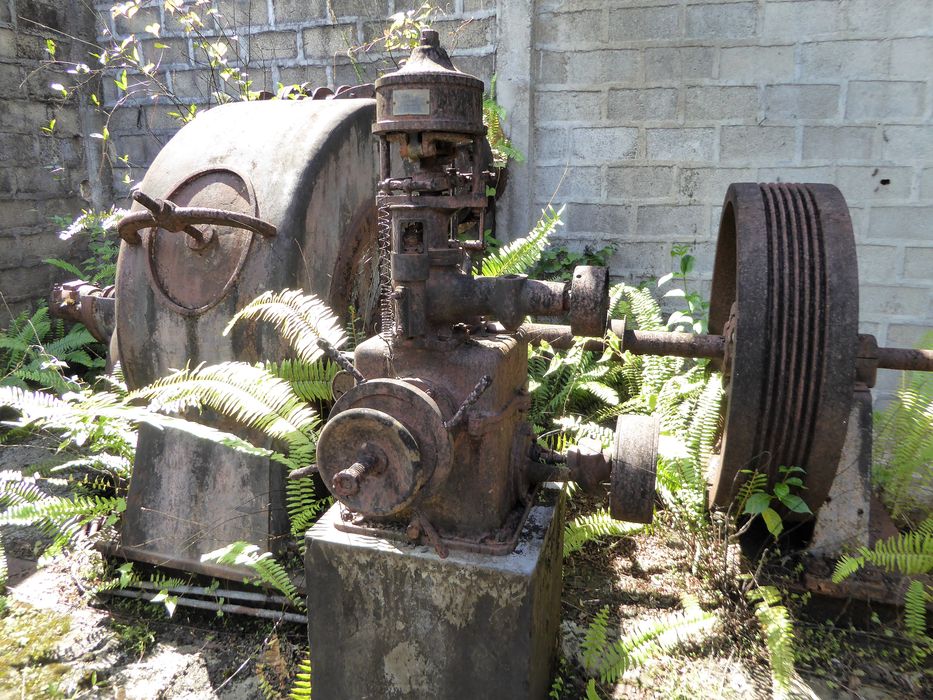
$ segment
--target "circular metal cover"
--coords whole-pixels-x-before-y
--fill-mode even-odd
[[[745,478],[745,470],[765,471],[773,484],[780,476],[779,467],[803,467],[806,488],[799,494],[815,514],[828,496],[841,452],[852,400],[857,342],[858,278],[853,232],[845,201],[837,187],[817,184],[762,184],[731,184],[724,203],[714,267],[709,332],[728,335],[731,364],[725,376],[724,426],[719,453],[710,463],[711,504],[728,508]]]
[[[358,491],[352,495],[334,493],[336,497],[353,511],[376,516],[390,515],[403,509],[411,503],[426,479],[419,447],[414,437],[398,420],[383,412],[366,408],[352,408],[332,417],[326,424],[320,436],[317,451],[319,472],[328,488],[334,491],[333,480],[338,473],[374,455],[378,455],[379,467],[360,477]]]
[[[609,271],[607,267],[593,266],[578,266],[574,269],[570,292],[570,323],[572,333],[577,336],[600,337],[604,335],[608,323],[609,289]]]
[[[235,282],[246,260],[254,234],[244,229],[222,226],[199,226],[209,243],[201,247],[192,246],[189,235],[149,229],[146,235],[150,276],[154,287],[161,293],[163,300],[176,310],[186,315],[202,313],[221,301]],[[257,216],[258,209],[250,186],[245,179],[233,171],[225,169],[214,169],[195,174],[173,190],[167,198],[179,207],[208,207]]]
[[[651,523],[653,519],[659,435],[659,422],[657,416],[633,415],[623,415],[618,417],[611,453],[610,499],[609,504],[610,515],[615,519],[630,522]]]
[[[373,409],[393,417],[412,434],[420,453],[420,468],[424,476],[418,485],[419,489],[429,482],[435,485],[442,483],[448,476],[452,466],[453,444],[449,431],[444,425],[443,415],[435,400],[424,391],[408,382],[395,379],[372,379],[354,387],[337,400],[331,412],[328,424],[343,412],[359,408]],[[325,431],[322,432],[318,447],[318,464],[322,473],[331,468],[322,464],[321,449],[325,440]],[[351,465],[342,463],[336,471]],[[366,440],[359,439],[359,445]]]

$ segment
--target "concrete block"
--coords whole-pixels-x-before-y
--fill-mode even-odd
[[[882,132],[882,156],[884,160],[900,164],[915,162],[922,164],[927,164],[929,158],[929,154],[933,153],[933,130],[928,126],[896,126],[885,126]]]
[[[888,327],[886,337],[886,342],[891,346],[911,348],[918,348],[923,346],[925,340],[929,338],[933,328],[928,324],[923,325],[919,324],[891,323]]]
[[[453,62],[456,67],[463,72],[473,75],[483,80],[488,89],[492,77],[495,73],[495,55],[491,52],[481,55],[463,55],[455,51],[451,51],[451,57]],[[395,69],[386,66],[383,73]]]
[[[657,161],[674,161],[678,162],[699,161],[710,161],[714,159],[715,129],[711,128],[652,128],[646,130],[647,159]]]
[[[273,0],[273,16],[276,25],[304,23],[315,20],[331,19],[327,9],[327,0]],[[337,10],[345,8],[345,3],[331,2],[336,17]],[[381,1],[380,6],[384,7],[387,14],[387,3]],[[257,0],[261,4],[265,5],[264,0]]]
[[[248,30],[257,27],[270,25],[269,7],[266,0],[216,0],[215,5],[217,11],[214,16],[215,25],[224,29],[235,28]],[[309,3],[303,3],[307,8]]]
[[[536,51],[532,60],[532,72],[538,84],[563,84],[568,82],[567,62],[569,53],[556,51]]]
[[[326,70],[321,66],[303,65],[279,68],[279,82],[283,85],[306,85],[312,89],[316,87],[327,85],[327,79]]]
[[[870,245],[866,244],[857,246],[859,279],[860,283],[869,282],[877,282],[891,284],[897,281],[901,265],[901,257],[899,249],[895,246]]]
[[[607,114],[609,120],[614,121],[642,123],[647,122],[676,120],[678,112],[678,91],[673,88],[643,88],[639,89],[614,89],[609,91]]]
[[[685,118],[687,122],[707,120],[729,120],[742,119],[752,122],[757,121],[759,108],[757,86],[703,86],[701,87],[688,87],[685,92]]]
[[[594,127],[592,128],[576,128],[572,130],[573,156],[579,159],[584,163],[597,162],[607,162],[631,159],[636,157],[638,138],[638,129],[623,127]]]
[[[708,211],[705,206],[693,205],[642,205],[637,208],[635,237],[642,239],[681,241],[685,242],[708,239],[710,235],[708,224]]]
[[[896,121],[902,119],[917,119],[923,117],[926,84],[922,82],[863,81],[851,81],[848,86],[845,117],[847,121]]]
[[[913,168],[889,166],[839,166],[836,172],[835,184],[839,187],[848,201],[906,200],[910,198],[914,173]]]
[[[756,3],[749,2],[726,4],[691,5],[686,8],[686,36],[702,38],[740,38],[754,35],[757,21],[757,10]]]
[[[539,128],[534,131],[534,150],[537,161],[555,161],[566,162],[569,149],[569,130],[565,128]]]
[[[602,116],[602,106],[604,93],[600,91],[566,91],[562,90],[553,92],[537,91],[535,95],[535,109],[536,121],[543,123],[573,121],[599,121]]]
[[[13,30],[9,28],[0,27],[0,58],[12,59],[17,57],[17,47],[16,36]]]
[[[720,133],[720,155],[723,163],[772,165],[794,161],[796,149],[795,129],[791,127],[767,126],[723,126]]]
[[[648,83],[661,84],[668,83],[679,84],[683,81],[706,79],[714,77],[715,63],[715,49],[708,47],[663,47],[661,48],[646,48],[644,53],[645,69],[645,78]]]
[[[132,34],[142,35],[145,34],[145,27],[154,24],[162,24],[162,18],[158,5],[153,5],[140,8],[128,18],[125,14],[118,15],[113,18],[113,22],[116,36],[125,37]],[[201,16],[206,19],[206,14]]]
[[[756,168],[737,168],[703,167],[701,168],[681,168],[676,193],[679,200],[689,203],[700,203],[721,205],[730,184],[741,182],[754,182],[758,180]]]
[[[640,81],[642,63],[640,51],[632,50],[598,50],[573,52],[567,56],[567,81],[584,85],[597,85],[601,86],[605,83],[628,83]]]
[[[766,87],[764,93],[764,107],[766,120],[792,120],[803,119],[814,120],[836,118],[839,112],[839,103],[840,87],[836,85],[772,85]]]
[[[610,268],[614,276],[618,276],[629,282],[638,283],[652,278],[656,279],[671,271],[672,265],[670,250],[673,241],[638,241],[624,240],[616,242],[616,249],[610,261]],[[697,258],[697,269],[710,269],[712,258],[712,244],[701,244],[692,246],[692,252]]]
[[[682,35],[683,31],[681,24],[681,8],[677,6],[664,6],[660,7],[644,7],[611,9],[609,15],[609,42],[642,41],[653,39],[668,39]]]
[[[885,0],[881,3],[876,0],[848,0],[846,8],[846,28],[851,32],[874,34],[880,38],[902,33],[915,34],[920,27],[929,27],[932,9],[929,0]]]
[[[148,39],[141,42],[141,49],[142,55],[146,61],[156,64],[161,67],[182,64],[182,65],[190,63],[188,40],[183,37]]]
[[[477,19],[437,21],[432,24],[432,28],[439,32],[441,43],[452,55],[459,49],[467,49],[483,47],[495,41],[495,22],[493,18]]]
[[[805,0],[798,2],[768,2],[763,5],[764,14],[762,36],[769,38],[774,37],[788,38],[797,40],[811,36],[837,32],[844,22],[837,0]]]
[[[930,74],[930,67],[933,63],[933,37],[920,37],[918,38],[895,39],[890,42],[890,77],[894,79],[919,80],[926,80]]]
[[[395,541],[342,533],[334,527],[339,518],[339,506],[333,506],[307,534],[306,563],[310,637],[315,693],[331,700],[369,698],[529,699],[546,697],[556,654],[560,609],[563,494],[555,489],[547,489],[532,510],[515,552],[504,556],[480,555],[453,550],[442,560],[429,547],[417,547]]]
[[[607,199],[615,201],[635,201],[649,199],[666,198],[670,196],[673,185],[675,171],[673,166],[622,166],[608,168],[606,176],[607,188]]]
[[[784,167],[760,168],[758,172],[758,180],[762,182],[788,182],[795,183],[832,182],[834,178],[834,169],[830,166],[806,166],[800,167],[786,166]]]
[[[845,78],[852,79],[887,78],[888,55],[890,48],[885,42],[861,40],[847,40],[845,41],[830,41],[804,44],[800,50],[800,70],[802,79],[828,79],[837,80]]]
[[[725,47],[721,49],[720,58],[719,77],[721,81],[736,83],[751,83],[789,81],[795,78],[795,46],[753,46]]]
[[[534,35],[536,43],[541,46],[550,46],[571,49],[577,48],[581,43],[587,45],[605,43],[608,38],[609,31],[606,19],[606,13],[601,9],[571,12],[543,13],[535,15]]]
[[[632,230],[632,221],[635,207],[605,204],[590,204],[570,203],[567,205],[565,230],[567,235],[573,235],[582,232],[603,234],[608,238],[629,236]]]
[[[471,15],[476,13],[496,11],[497,6],[497,0],[463,0],[463,10],[464,14]],[[552,9],[550,6],[542,5],[542,9]]]
[[[540,200],[558,203],[565,201],[600,201],[603,182],[601,168],[578,165],[572,166],[543,166],[535,168],[534,181],[534,194]]]
[[[177,96],[183,99],[189,100],[206,96],[211,91],[211,78],[210,73],[202,70],[189,70],[185,71],[173,71],[171,74],[172,88]]]
[[[877,206],[871,208],[867,236],[875,240],[887,240],[896,241],[900,240],[933,242],[933,207],[927,206]]]
[[[926,168],[921,171],[920,188],[920,200],[933,200],[933,168]]]
[[[925,316],[930,306],[930,290],[926,287],[886,286],[867,284],[861,284],[859,298],[859,314],[869,320],[880,317],[897,316]]]
[[[330,60],[335,56],[346,56],[348,48],[358,44],[355,24],[340,24],[342,25],[314,27],[307,28],[302,31],[302,38],[304,55],[307,59]]]
[[[249,40],[250,61],[255,62],[267,62],[277,59],[297,58],[298,54],[298,35],[295,31],[284,30],[286,31],[264,32],[252,35]]]
[[[803,129],[803,161],[814,160],[823,160],[832,162],[841,161],[848,161],[869,160],[873,157],[876,129],[872,127],[856,127],[808,126]]]

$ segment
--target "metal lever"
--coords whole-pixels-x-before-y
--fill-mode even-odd
[[[471,392],[461,404],[451,419],[444,423],[444,427],[449,430],[459,424],[466,414],[467,409],[475,403],[484,392],[488,389],[492,382],[492,377],[489,375],[484,375]]]
[[[210,242],[211,236],[207,236],[194,225],[199,224],[208,224],[237,227],[257,233],[265,237],[276,236],[277,230],[275,226],[258,218],[241,213],[219,209],[198,207],[180,207],[171,201],[153,198],[140,191],[135,191],[132,198],[150,211],[135,211],[122,219],[117,227],[120,237],[129,244],[136,245],[142,243],[138,231],[147,228],[161,228],[171,232],[184,232],[202,247]]]

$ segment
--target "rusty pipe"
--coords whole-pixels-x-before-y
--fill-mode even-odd
[[[724,336],[712,334],[698,334],[675,332],[630,330],[624,327],[624,321],[613,320],[611,326],[613,334],[621,339],[621,348],[637,355],[653,355],[719,359],[723,358],[726,342]],[[933,351],[922,349],[909,349],[885,347],[878,347],[874,358],[866,358],[877,362],[878,368],[912,371],[933,371]],[[521,326],[528,343],[535,344],[545,341],[556,349],[569,349],[573,345],[574,337],[569,326],[552,324],[527,324]],[[599,352],[605,349],[606,344],[603,338],[584,338],[584,350]],[[859,335],[860,343],[872,336]]]

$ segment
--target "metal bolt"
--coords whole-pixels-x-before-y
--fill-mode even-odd
[[[379,452],[373,451],[369,444],[363,443],[359,460],[349,467],[338,472],[332,479],[332,490],[339,497],[351,497],[359,493],[363,480],[368,476],[375,476],[382,472],[386,465],[386,457]]]

